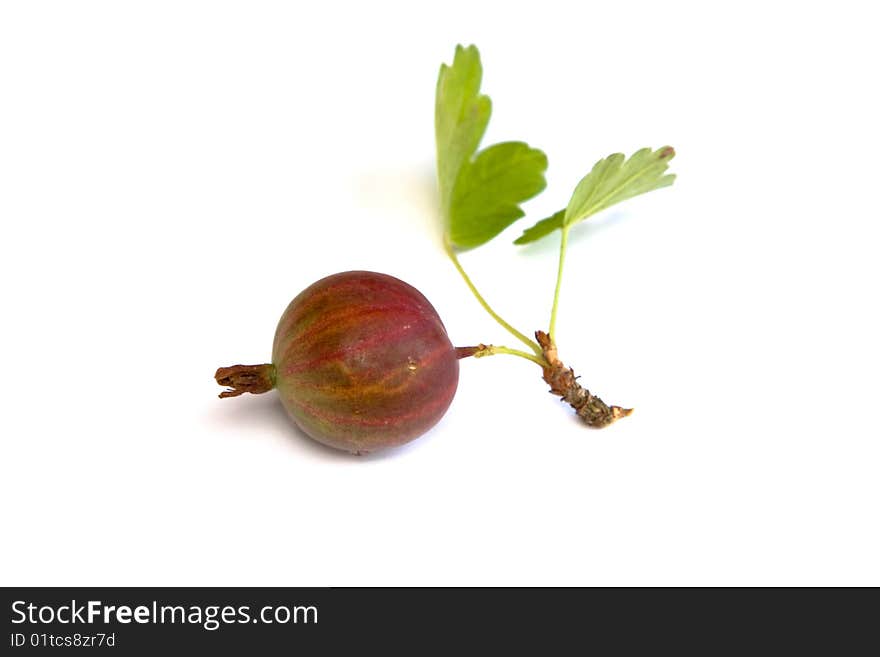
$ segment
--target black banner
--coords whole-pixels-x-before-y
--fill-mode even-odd
[[[2,588],[5,654],[31,654],[37,651],[89,650],[111,654],[155,654],[160,651],[219,650],[240,654],[288,654],[303,649],[334,653],[341,650],[407,648],[413,653],[442,646],[466,653],[475,647],[532,646],[543,654],[569,653],[575,647],[614,647],[623,652],[638,649],[727,648],[787,650],[801,642],[839,652],[848,645],[859,646],[876,613],[875,590],[764,589],[381,589],[232,588]]]

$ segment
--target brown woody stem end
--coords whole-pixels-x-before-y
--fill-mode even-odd
[[[633,410],[615,406],[609,406],[600,399],[578,384],[573,370],[565,366],[558,356],[556,345],[548,334],[542,331],[536,331],[535,336],[549,365],[543,369],[543,377],[550,387],[551,393],[560,396],[562,400],[571,405],[579,417],[589,426],[599,428],[606,426],[621,418],[631,414]]]

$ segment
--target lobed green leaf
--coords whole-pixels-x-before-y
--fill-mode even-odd
[[[491,113],[491,102],[489,97],[479,93],[482,76],[482,69],[478,49],[473,45],[466,48],[457,45],[452,66],[441,64],[437,85],[435,103],[435,132],[437,155],[438,180],[444,217],[449,221],[449,211],[453,191],[463,165],[471,159],[485,132]]]
[[[589,173],[577,185],[561,220],[558,213],[527,230],[516,242],[520,244],[530,242],[550,234],[555,229],[570,226],[622,201],[644,193],[671,185],[676,177],[672,174],[664,175],[675,152],[672,147],[667,146],[656,150],[644,147],[627,159],[619,152],[597,162]]]
[[[675,175],[663,176],[675,153],[672,147],[667,146],[653,151],[649,148],[640,149],[627,160],[618,152],[596,163],[590,173],[581,180],[575,189],[566,211],[563,225],[571,225],[615,204],[640,194],[673,184]]]
[[[525,214],[518,204],[542,192],[546,185],[544,174],[548,164],[545,153],[522,142],[504,142],[489,147],[481,151],[473,161],[464,165],[454,188],[450,210],[450,224],[449,235],[452,243],[461,248],[471,248],[487,242]]]
[[[542,220],[530,228],[525,230],[521,236],[513,242],[519,245],[530,243],[542,238],[556,230],[562,228],[566,210],[564,207],[549,217]]]
[[[463,47],[458,45],[451,66],[442,65],[438,79],[435,112],[438,179],[446,237],[450,244],[460,249],[472,248],[487,242],[524,215],[519,204],[543,191],[546,184],[544,176],[547,166],[545,153],[522,142],[504,142],[475,153],[485,132],[491,112],[491,100],[480,92],[482,69],[478,49],[474,46]]]

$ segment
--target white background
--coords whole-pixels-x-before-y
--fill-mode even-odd
[[[864,3],[486,3],[445,1],[441,3],[123,2],[7,2],[0,9],[0,219],[2,223],[2,416],[0,581],[7,585],[441,585],[880,584],[877,266],[878,235],[877,39]],[[494,112],[484,144],[521,138],[547,151],[548,191],[526,206],[529,218],[461,260],[494,306],[523,331],[547,327],[559,237],[524,250],[510,244],[524,226],[565,204],[575,183],[602,155],[649,146],[675,145],[676,185],[617,207],[573,230],[557,330],[561,355],[605,401],[636,407],[634,415],[605,431],[587,431],[547,390],[535,365],[509,356],[462,361],[460,389],[447,415],[431,433],[399,450],[357,458],[313,444],[289,423],[274,394],[219,401],[212,373],[219,365],[267,361],[277,320],[290,299],[312,281],[340,270],[373,269],[399,276],[420,289],[436,305],[455,344],[516,344],[477,306],[441,249],[434,185],[433,98],[437,69],[459,42],[479,44]]]

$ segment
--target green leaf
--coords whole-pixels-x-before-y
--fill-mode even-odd
[[[663,175],[675,153],[672,147],[667,146],[653,151],[649,148],[640,149],[627,160],[618,152],[596,163],[590,173],[578,183],[569,202],[563,224],[569,226],[613,205],[640,194],[671,185],[675,179],[674,175]]]
[[[487,242],[525,214],[518,204],[541,192],[546,186],[544,175],[548,163],[544,153],[521,142],[504,142],[489,147],[481,151],[472,163],[466,163],[460,173],[454,189],[450,209],[450,222],[449,235],[452,242],[460,248],[471,248]]]
[[[522,235],[513,242],[519,245],[530,243],[542,238],[556,230],[562,227],[566,210],[565,208],[558,211],[549,217],[542,220],[530,228],[524,231]]]
[[[558,228],[570,226],[622,201],[644,193],[671,185],[675,179],[674,174],[664,175],[675,152],[672,147],[667,146],[656,150],[644,147],[627,159],[619,152],[597,162],[589,173],[576,186],[561,221],[554,216],[539,223],[526,231],[516,242],[522,244],[541,238]]]
[[[480,92],[482,69],[478,49],[474,46],[463,47],[458,45],[451,66],[441,65],[437,88],[435,111],[438,180],[446,238],[450,244],[460,249],[472,248],[487,242],[524,215],[519,205],[542,191],[546,184],[544,176],[547,166],[547,159],[543,152],[520,142],[504,142],[475,153],[485,132],[491,112],[491,100]]]
[[[473,45],[466,48],[459,45],[456,50],[452,66],[441,65],[437,83],[435,107],[435,129],[438,176],[443,212],[447,220],[454,186],[463,165],[470,160],[479,145],[487,126],[491,112],[491,102],[488,97],[479,93],[482,76],[482,69],[478,49]]]

